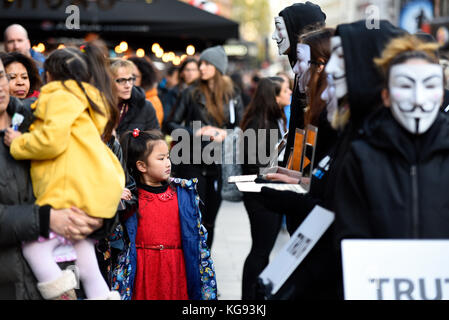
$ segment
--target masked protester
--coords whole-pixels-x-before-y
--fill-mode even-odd
[[[335,29],[324,29],[311,32],[301,36],[298,46],[298,61],[294,69],[299,68],[307,81],[304,85],[307,96],[308,106],[305,112],[305,125],[311,124],[318,127],[317,155],[317,159],[321,159],[330,149],[337,139],[337,131],[330,127],[330,123],[327,119],[327,108],[328,102],[321,98],[324,91],[328,89],[327,76],[324,70],[326,64],[331,56],[330,43],[330,38],[333,36]],[[321,181],[314,181],[311,191],[307,194],[299,197],[294,196],[294,202],[295,210],[279,211],[279,209],[268,203],[273,198],[278,195],[276,191],[269,189],[264,189],[262,199],[270,199],[266,201],[268,206],[279,213],[287,213],[289,216],[289,230],[291,235],[297,228],[317,202],[322,201],[325,184],[325,179],[322,184]],[[331,294],[324,285],[319,292],[308,287],[308,283],[303,280],[309,277],[310,269],[305,271],[303,268],[297,268],[289,281],[273,299],[296,298],[310,298],[323,299],[335,297],[335,293]],[[288,197],[295,194],[285,193],[279,194],[282,197]],[[276,178],[276,173],[272,178]]]
[[[275,24],[275,29],[272,38],[278,45],[279,55],[287,55],[289,59],[290,65],[293,69],[297,61],[297,50],[296,46],[298,37],[304,33],[318,29],[325,26],[326,15],[319,6],[308,1],[305,3],[296,3],[283,9],[278,16],[274,18]],[[287,140],[285,156],[282,165],[285,166],[287,162],[294,143],[296,128],[303,128],[304,120],[304,110],[307,105],[305,92],[301,92],[298,88],[298,77],[295,77],[290,112],[289,124],[288,128],[289,132]],[[286,218],[287,228],[291,231],[290,224],[289,217]]]
[[[334,35],[335,29],[323,29],[304,35],[301,39],[301,43],[297,46],[306,46],[310,48],[311,53],[308,62],[307,79],[307,95],[308,105],[305,111],[304,126],[311,125],[318,127],[318,132],[315,158],[322,159],[336,141],[337,136],[337,132],[331,127],[329,119],[328,110],[329,102],[322,97],[325,90],[329,90],[328,78],[325,71],[325,67],[330,58],[331,53],[330,46],[330,38]]]
[[[275,19],[275,30],[271,38],[277,43],[279,51],[279,55],[287,55],[292,69],[297,61],[297,55],[296,46],[298,37],[302,34],[306,32],[318,29],[325,26],[326,15],[322,11],[319,6],[308,1],[305,3],[296,3],[283,9]],[[289,153],[294,144],[295,128],[302,128],[304,119],[303,111],[306,106],[306,100],[305,93],[298,90],[298,79],[295,79],[291,108],[291,112],[289,126],[289,133],[286,149]],[[288,156],[284,158],[286,164]]]
[[[336,193],[337,199],[336,203],[337,247],[343,238],[411,238],[416,239],[449,238],[448,214],[449,200],[444,194],[448,187],[449,169],[449,120],[438,111],[443,98],[443,70],[439,63],[436,53],[438,45],[423,43],[412,35],[393,40],[383,53],[382,57],[375,60],[384,73],[387,87],[382,94],[383,102],[386,107],[373,114],[366,122],[360,139],[353,142],[342,169],[341,186]]]
[[[337,101],[334,87],[329,85],[331,79],[326,74],[324,69],[331,55],[330,44],[330,38],[334,35],[335,29],[324,28],[320,30],[307,33],[301,36],[297,48],[298,59],[294,69],[298,77],[299,88],[304,88],[307,98],[307,107],[304,114],[304,127],[311,125],[318,127],[318,133],[315,154],[316,159],[321,159],[325,157],[337,140],[337,131],[332,128],[330,124],[331,120],[328,113],[328,108],[332,103],[332,108],[336,109]],[[293,234],[302,221],[302,215],[295,214],[289,216],[288,231]],[[288,176],[276,173],[267,175],[268,180],[278,181],[288,183],[299,183]],[[302,206],[308,213],[309,211],[308,206]]]
[[[340,185],[338,177],[351,141],[357,136],[361,123],[372,112],[381,106],[381,92],[383,85],[382,77],[374,64],[373,59],[380,56],[387,43],[392,39],[406,33],[387,21],[381,20],[379,29],[367,29],[364,21],[340,25],[336,29],[335,36],[331,38],[331,56],[325,68],[326,73],[330,76],[335,87],[328,87],[328,92],[323,91],[322,96],[328,95],[330,99],[326,103],[326,111],[332,110],[328,107],[338,98],[339,106],[336,112],[329,116],[339,133],[338,139],[326,155],[319,162],[312,175],[311,189],[308,195],[301,195],[292,192],[271,190],[267,188],[262,188],[262,194],[271,199],[277,199],[270,202],[278,211],[297,216],[296,221],[301,223],[316,204],[334,211],[334,192]],[[334,224],[323,236],[298,268],[303,270],[293,274],[275,298],[302,299],[339,299],[343,297],[341,278],[341,272],[336,251],[332,241],[335,230]]]

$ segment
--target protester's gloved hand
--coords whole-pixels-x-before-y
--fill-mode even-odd
[[[298,214],[298,211],[302,211],[303,208],[306,204],[306,200],[303,194],[301,194],[291,191],[280,191],[276,190],[266,187],[262,187],[261,193],[265,206],[270,209],[280,214],[290,215],[294,215]]]

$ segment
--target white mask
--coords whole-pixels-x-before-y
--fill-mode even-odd
[[[305,93],[307,85],[310,79],[310,76],[308,72],[309,68],[309,62],[311,59],[311,50],[309,45],[305,44],[297,44],[297,62],[293,68],[293,72],[297,75],[298,79],[298,88],[301,93]]]
[[[285,23],[284,18],[279,16],[274,18],[275,22],[275,29],[272,36],[272,39],[276,41],[278,46],[279,51],[279,55],[282,55],[286,53],[286,52],[290,47],[290,43],[287,30]]]
[[[443,71],[442,66],[435,64],[408,64],[404,63],[392,67],[390,73],[389,87],[391,106],[391,110],[394,117],[405,129],[414,134],[421,134],[427,131],[432,125],[436,119],[442,102],[444,89],[443,82]]]
[[[341,37],[337,36],[331,38],[331,55],[330,59],[327,64],[325,70],[328,75],[332,76],[335,87],[337,99],[342,99],[348,92],[346,77],[346,71],[345,64],[344,55]]]
[[[333,120],[334,115],[338,108],[338,100],[336,95],[336,91],[332,76],[327,75],[327,84],[328,84],[326,88],[322,93],[321,95],[321,99],[326,102],[327,115],[327,119],[329,123],[332,123],[332,118]]]

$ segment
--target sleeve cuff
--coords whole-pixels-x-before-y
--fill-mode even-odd
[[[52,206],[46,205],[39,207],[39,217],[40,235],[43,237],[47,238],[49,237],[50,221],[50,213],[51,207]]]

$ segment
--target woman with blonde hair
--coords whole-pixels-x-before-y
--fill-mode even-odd
[[[128,60],[120,59],[113,59],[111,63],[111,70],[113,75],[119,101],[119,119],[118,126],[116,130],[118,136],[119,136],[128,131],[132,131],[136,128],[143,130],[159,129],[160,128],[155,110],[150,101],[146,100],[145,93],[142,88],[135,86],[136,78],[134,74],[135,67],[134,63]]]

